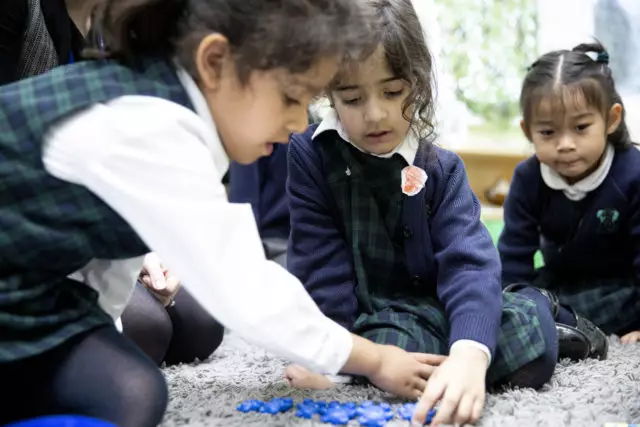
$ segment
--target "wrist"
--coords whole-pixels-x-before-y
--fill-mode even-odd
[[[351,334],[353,342],[352,350],[347,362],[341,371],[344,373],[369,377],[379,371],[382,364],[381,345],[376,344],[366,339],[353,334]]]
[[[477,347],[473,346],[453,346],[450,351],[450,356],[456,358],[460,357],[469,360],[473,360],[483,364],[488,369],[490,360],[486,352]]]

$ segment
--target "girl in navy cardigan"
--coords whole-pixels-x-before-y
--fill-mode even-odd
[[[291,229],[287,266],[301,281],[324,313],[363,337],[411,351],[449,356],[444,360],[436,358],[430,377],[424,381],[425,390],[416,413],[422,415],[442,400],[434,423],[464,423],[477,421],[484,405],[485,385],[507,384],[538,388],[552,376],[558,355],[558,340],[550,299],[534,288],[521,287],[503,294],[500,281],[500,260],[489,233],[480,221],[480,204],[470,188],[461,158],[432,144],[432,61],[417,18],[409,0],[369,0],[381,18],[378,49],[362,60],[350,62],[329,86],[328,95],[335,109],[317,126],[311,126],[306,133],[293,136],[290,143],[288,192],[290,197]],[[323,387],[332,384],[328,379],[295,366],[287,368],[287,379],[296,387]]]
[[[640,326],[640,295],[638,284],[640,273],[640,253],[638,244],[640,233],[640,152],[633,147],[624,120],[624,110],[608,64],[609,56],[601,44],[584,44],[573,49],[547,53],[533,64],[524,81],[521,98],[523,114],[522,129],[535,148],[535,155],[517,167],[504,209],[506,225],[498,244],[503,266],[503,283],[510,284],[518,282],[531,283],[545,289],[559,301],[557,320],[572,327],[587,318],[608,334],[626,334]],[[534,269],[533,256],[539,249],[543,254],[545,266],[538,270]]]

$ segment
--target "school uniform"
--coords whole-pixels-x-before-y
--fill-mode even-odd
[[[640,327],[640,294],[638,286],[640,255],[637,241],[640,234],[640,153],[636,148],[618,149],[608,146],[601,164],[592,175],[573,185],[569,185],[553,171],[534,156],[523,162],[516,168],[504,209],[505,227],[498,243],[503,269],[503,284],[521,282],[531,283],[556,293],[561,304],[567,305],[602,329],[606,334],[621,334]],[[538,270],[534,269],[533,256],[538,249],[542,252],[545,266]]]
[[[250,205],[229,203],[221,181],[229,163],[205,100],[192,78],[170,60],[141,60],[137,69],[123,66],[114,61],[87,61],[55,69],[48,73],[0,88],[0,95],[0,249],[0,368],[10,372],[13,364],[45,356],[82,335],[101,328],[110,328],[124,306],[114,311],[100,305],[98,287],[67,277],[95,260],[111,260],[113,269],[121,268],[121,281],[111,283],[123,300],[132,293],[143,255],[152,249],[183,280],[187,289],[209,313],[232,330],[273,352],[316,371],[338,373],[350,355],[353,339],[348,331],[324,316],[294,276],[273,262],[266,261]],[[131,259],[141,260],[133,269]],[[270,305],[265,315],[264,304]]]
[[[229,169],[229,180],[230,184],[229,201],[233,203],[249,203],[252,207],[254,214],[267,256],[282,265],[286,265],[286,249],[290,226],[289,210],[286,192],[287,166],[287,146],[276,143],[272,154],[248,165],[242,165],[236,162],[232,162]]]
[[[542,306],[520,293],[501,294],[499,259],[488,232],[480,221],[480,205],[470,189],[461,159],[453,153],[420,141],[411,133],[393,153],[383,157],[366,154],[351,144],[333,112],[318,126],[312,126],[303,134],[293,136],[290,141],[288,190],[292,223],[288,255],[288,267],[301,281],[324,313],[359,334],[376,342],[396,345],[409,351],[447,354],[451,347],[464,345],[476,347],[486,352],[491,362],[486,381],[494,384],[509,377],[524,366],[550,352],[552,368],[557,354],[557,337],[548,305]],[[401,191],[401,170],[412,164],[427,172],[426,185],[416,195],[408,196]]]

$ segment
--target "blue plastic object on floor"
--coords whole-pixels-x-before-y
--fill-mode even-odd
[[[345,425],[355,418],[362,427],[383,427],[397,415],[401,419],[410,421],[416,408],[416,403],[406,403],[394,411],[387,402],[377,403],[370,401],[365,401],[359,404],[352,402],[343,403],[336,401],[327,402],[310,399],[305,399],[295,405],[296,409],[295,416],[304,419],[312,419],[317,413],[320,422],[337,425]],[[243,402],[236,407],[239,412],[253,412],[275,414],[286,412],[295,406],[292,398],[275,398],[269,401],[263,401],[251,399]],[[426,424],[430,423],[435,415],[436,411],[432,410],[428,413]]]
[[[22,421],[6,425],[5,427],[117,427],[116,425],[102,420],[83,416],[73,415],[58,415],[54,416],[49,416]]]
[[[358,416],[359,414],[358,421],[362,427],[382,427],[395,416],[388,405],[367,404],[367,406],[362,406],[357,410]]]
[[[248,412],[255,412],[275,414],[286,412],[293,407],[293,399],[289,398],[275,398],[266,402],[253,399],[247,400],[238,405],[236,409],[241,412],[247,413]]]
[[[329,408],[322,417],[320,421],[324,423],[328,423],[336,425],[345,425],[348,423],[355,413],[355,411],[351,412],[347,409],[338,406]]]
[[[243,402],[236,407],[238,411],[247,413],[248,412],[258,412],[260,409],[264,404],[263,402],[258,400],[252,399]]]
[[[397,413],[400,418],[404,420],[410,421],[412,417],[415,410],[416,404],[414,403],[406,403],[398,409]],[[425,424],[430,424],[436,413],[436,412],[433,408],[428,412]]]

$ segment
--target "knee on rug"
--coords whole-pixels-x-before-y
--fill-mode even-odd
[[[126,337],[130,339],[150,358],[159,366],[163,361],[169,347],[173,334],[172,322],[164,306],[143,287],[142,285],[138,284],[127,307],[122,315],[123,333]]]
[[[220,346],[224,337],[224,327],[203,308],[186,290],[182,289],[176,296],[174,306],[166,309],[172,323],[173,331],[172,339],[165,357],[165,362],[169,365],[192,362],[196,359],[205,361]]]
[[[527,316],[531,316],[528,321],[531,325],[536,319],[539,326],[533,335],[537,337],[532,342],[544,342],[544,347],[538,357],[525,364],[501,381],[499,385],[506,385],[514,387],[539,389],[550,380],[554,373],[558,358],[558,337],[552,307],[550,302],[547,297],[534,288],[528,287],[523,287],[516,292],[521,295],[525,296],[531,301],[535,303],[535,310],[528,312]]]
[[[177,339],[177,343],[172,342],[165,358],[166,365],[171,365],[181,363],[190,363],[197,359],[202,361],[210,357],[221,344],[224,336],[224,327],[218,323],[215,319],[211,318],[206,321],[200,323],[193,328],[193,333],[190,340],[182,339]]]
[[[149,369],[139,370],[128,377],[125,381],[121,382],[122,386],[119,390],[113,390],[111,396],[114,401],[121,402],[114,414],[118,427],[155,427],[161,422],[168,404],[168,387],[161,371],[149,364]]]
[[[555,370],[557,357],[554,352],[548,350],[540,356],[519,369],[505,380],[504,384],[513,387],[539,389],[551,379]]]

